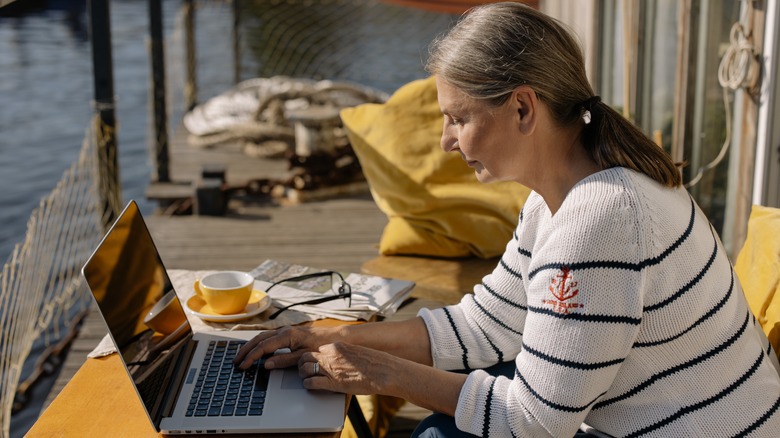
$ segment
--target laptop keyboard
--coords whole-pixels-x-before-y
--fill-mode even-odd
[[[233,365],[233,359],[239,349],[246,341],[210,341],[204,361],[198,375],[194,391],[190,400],[186,414],[187,417],[222,416],[257,416],[262,415],[268,382],[268,371],[256,364],[245,371]]]

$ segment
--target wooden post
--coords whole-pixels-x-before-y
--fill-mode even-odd
[[[186,112],[192,110],[197,104],[197,70],[195,36],[195,9],[194,0],[184,0],[183,5],[183,17],[185,33],[185,38],[186,74],[184,91],[185,105]]]
[[[165,84],[164,52],[163,47],[162,0],[149,0],[150,39],[152,74],[152,105],[154,121],[154,146],[156,162],[156,182],[169,182],[169,145],[168,141]]]
[[[234,62],[234,83],[237,84],[241,81],[241,61],[240,38],[240,13],[239,0],[232,0],[233,10],[233,40]]]
[[[735,260],[747,237],[747,226],[753,203],[760,203],[753,199],[753,177],[755,173],[756,147],[758,139],[758,122],[761,96],[758,89],[745,87],[742,91],[744,98],[735,102],[741,102],[741,108],[733,112],[742,114],[742,119],[733,121],[740,124],[738,139],[731,139],[735,146],[730,159],[737,162],[736,168],[729,178],[736,178],[733,201],[733,208],[726,212],[726,217],[733,216],[731,230],[724,229],[723,233],[730,238],[726,239],[727,250],[732,260]],[[753,23],[752,34],[752,42],[756,53],[761,57],[764,53],[764,40],[766,21],[766,8],[754,8],[753,16],[748,19]],[[761,80],[768,81],[769,79],[765,77],[759,79],[758,88]]]
[[[692,130],[691,111],[688,106],[689,102],[693,102],[693,94],[695,79],[695,38],[691,38],[699,31],[695,14],[695,0],[684,0],[678,4],[678,19],[680,30],[678,34],[677,57],[675,76],[674,108],[673,112],[671,157],[676,163],[686,162],[686,146]]]
[[[114,91],[113,82],[112,54],[110,21],[110,13],[108,0],[90,0],[89,6],[94,85],[95,113],[95,131],[98,157],[99,195],[103,204],[105,225],[109,226],[114,220],[122,207],[117,149]]]

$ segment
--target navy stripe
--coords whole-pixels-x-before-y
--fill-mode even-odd
[[[641,322],[641,318],[625,316],[601,315],[597,315],[573,313],[564,314],[545,308],[528,306],[528,312],[543,314],[561,319],[572,319],[580,321],[591,322],[614,323],[621,323],[635,325],[639,325]]]
[[[686,229],[680,237],[666,250],[654,258],[648,259],[645,263],[649,266],[654,265],[659,263],[668,256],[684,242],[690,235],[693,229],[695,221],[695,214],[696,210],[695,203],[692,196],[689,194],[691,212],[690,214],[689,223]]]
[[[491,314],[478,302],[477,297],[474,297],[473,301],[478,308],[489,318],[498,325],[515,334],[522,336],[522,332],[515,330],[504,323]]]
[[[768,418],[772,416],[777,412],[780,407],[780,396],[771,408],[765,414],[744,430],[733,436],[736,437],[743,437],[749,434],[762,425]]]
[[[673,341],[686,334],[705,321],[710,318],[721,309],[730,298],[733,291],[734,283],[734,271],[731,269],[731,284],[725,296],[710,310],[701,317],[689,327],[680,333],[669,338],[657,341],[649,342],[639,342],[634,344],[633,348],[638,348],[656,346]]]
[[[504,362],[503,357],[503,352],[493,343],[484,330],[478,324],[478,327],[489,344],[494,351],[497,355],[498,361],[498,363],[502,363]]]
[[[486,437],[490,436],[489,431],[490,419],[492,398],[496,379],[494,378],[492,383],[490,386],[487,396],[485,407],[483,422],[483,429],[482,436]]]
[[[530,347],[527,344],[523,343],[523,350],[528,352],[533,355],[550,363],[570,368],[581,370],[593,370],[608,367],[622,363],[626,359],[622,358],[604,362],[592,363],[585,363],[555,358]]]
[[[654,311],[665,306],[670,304],[687,292],[697,283],[702,279],[712,266],[713,263],[718,252],[718,248],[717,241],[714,241],[712,252],[709,259],[700,272],[677,292],[664,300],[658,303],[644,307],[644,312]]]
[[[470,369],[468,365],[468,361],[467,352],[465,345],[458,331],[451,314],[445,306],[443,309],[452,328],[458,342],[463,352],[462,357],[463,365],[463,369],[467,370]]]
[[[551,263],[540,266],[529,273],[529,279],[532,279],[535,275],[544,270],[553,269],[560,269],[565,266],[573,270],[577,270],[597,268],[616,269],[635,271],[639,271],[647,267],[655,265],[661,262],[683,243],[691,235],[695,220],[695,206],[691,197],[691,213],[688,226],[678,239],[658,256],[647,259],[637,263],[614,261],[591,261],[575,263]]]
[[[518,247],[518,253],[529,258],[532,258],[532,253],[528,250]]]
[[[508,272],[514,276],[522,280],[523,278],[521,273],[514,270],[505,262],[503,258],[500,261],[500,265]]]
[[[559,270],[564,267],[567,267],[573,271],[576,270],[580,270],[597,268],[612,269],[617,269],[635,271],[639,271],[645,267],[643,262],[641,263],[635,263],[615,261],[591,261],[587,262],[583,262],[567,264],[563,263],[550,263],[540,266],[529,273],[529,279],[533,279],[535,275],[542,271],[552,269]]]
[[[521,373],[516,368],[515,372],[515,376],[520,379],[520,380],[534,397],[542,403],[554,409],[565,412],[570,412],[572,413],[581,412],[587,409],[591,405],[599,398],[606,393],[602,393],[593,400],[585,405],[580,407],[565,406],[560,404],[554,403],[544,398],[536,391],[532,388]]]
[[[482,285],[484,289],[497,299],[511,306],[522,310],[527,311],[527,307],[512,301],[500,295],[494,290],[485,284],[483,283]]]
[[[678,410],[675,414],[665,419],[626,436],[627,437],[634,437],[642,435],[665,426],[690,413],[703,408],[725,397],[746,381],[751,376],[755,373],[762,361],[764,355],[762,350],[752,366],[744,375],[717,394],[700,402]]]
[[[653,384],[657,381],[698,364],[723,351],[736,341],[744,332],[747,326],[749,319],[749,315],[746,315],[744,322],[738,331],[727,340],[711,350],[701,355],[681,364],[668,369],[662,372],[655,374],[637,386],[622,395],[601,401],[594,406],[594,410],[599,409],[622,400],[632,397]]]

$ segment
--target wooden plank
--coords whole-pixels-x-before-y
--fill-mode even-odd
[[[158,201],[176,201],[191,198],[195,192],[191,182],[152,182],[148,187],[145,193],[145,198]]]
[[[184,125],[180,124],[176,131],[170,150],[171,171],[171,180],[175,182],[192,182],[199,178],[204,165],[223,165],[226,171],[226,182],[232,186],[244,185],[249,181],[261,178],[282,179],[288,176],[289,165],[285,159],[268,159],[252,157],[243,152],[243,147],[240,142],[230,142],[208,147],[198,147],[190,145],[188,139],[189,135]]]
[[[269,258],[327,268],[358,272],[362,263],[377,254],[377,243],[387,219],[368,196],[287,206],[263,205],[244,205],[224,217],[189,216],[183,217],[152,216],[146,219],[168,269],[250,269]]]

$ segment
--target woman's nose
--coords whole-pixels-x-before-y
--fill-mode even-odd
[[[454,150],[456,146],[457,142],[457,137],[453,135],[449,134],[446,126],[443,131],[442,136],[440,141],[440,145],[441,149],[445,152],[450,152]]]

